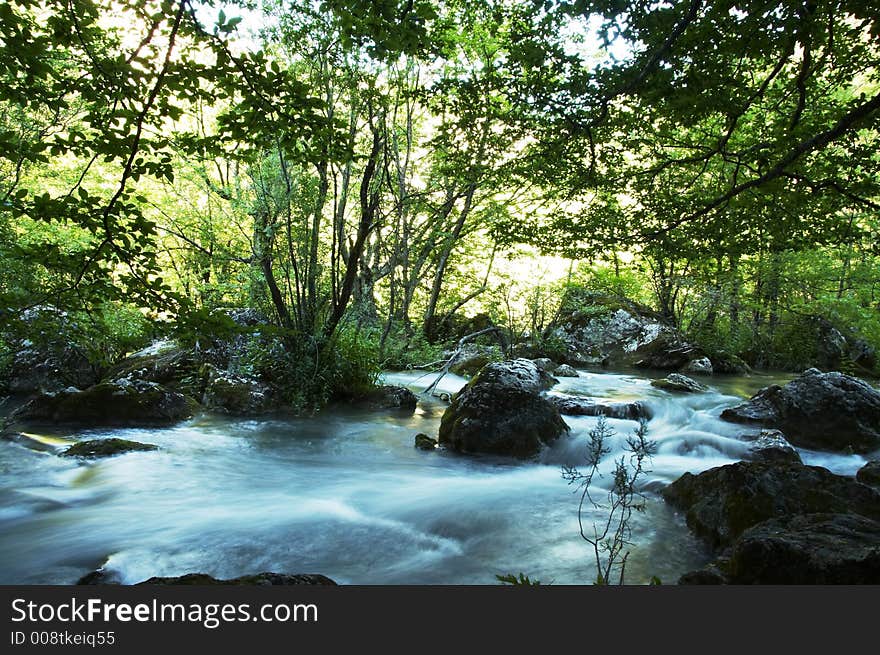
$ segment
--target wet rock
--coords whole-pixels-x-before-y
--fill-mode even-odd
[[[155,342],[146,348],[131,354],[110,368],[105,379],[116,381],[127,380],[131,382],[139,381],[152,382],[181,393],[195,397],[202,397],[209,369],[203,368],[206,362],[201,353],[194,348],[183,347],[173,340],[164,339]]]
[[[568,427],[562,419],[556,407],[541,394],[548,386],[550,376],[539,369],[531,360],[516,359],[489,364],[460,391],[453,396],[452,402],[443,415],[439,433],[439,443],[459,452],[503,454],[523,458],[531,457],[539,452],[544,444],[549,444],[568,431]]]
[[[108,571],[102,568],[93,571],[81,577],[75,584],[81,586],[112,585],[118,585],[122,584],[121,580],[117,572],[113,571]]]
[[[853,337],[849,347],[849,356],[855,365],[867,371],[875,371],[877,367],[877,352],[875,347],[865,340],[857,337]]]
[[[772,385],[761,390],[747,402],[723,411],[720,418],[733,422],[758,425],[781,429],[794,445],[818,450],[868,452],[880,448],[880,392],[861,380],[838,372],[822,373],[816,369],[810,369],[801,376],[783,386]]]
[[[547,398],[559,411],[561,415],[584,416],[604,416],[610,418],[634,420],[644,419],[648,420],[653,417],[653,413],[649,406],[641,401],[629,402],[609,402],[588,398],[572,396],[562,396],[552,395]]]
[[[634,363],[635,367],[665,370],[679,370],[693,360],[701,358],[701,353],[699,349],[685,340],[683,336],[672,330],[668,329],[659,333],[656,338],[638,347],[634,354],[636,359]]]
[[[487,347],[472,347],[460,352],[449,368],[450,372],[465,377],[469,377],[474,375],[486,365],[500,358],[500,353],[495,349]]]
[[[826,319],[818,319],[817,334],[816,362],[818,366],[827,369],[839,369],[848,354],[848,345],[846,337]]]
[[[813,513],[768,520],[744,532],[733,546],[727,573],[731,584],[880,584],[880,522],[856,514],[846,513]]]
[[[714,373],[742,375],[751,372],[751,367],[742,359],[734,354],[723,352],[720,352],[711,354],[710,359]]]
[[[423,433],[415,434],[414,444],[415,448],[428,451],[432,451],[438,446],[438,441]]]
[[[55,393],[47,393],[36,397],[16,410],[9,418],[9,424],[46,425],[96,426],[109,427],[170,425],[192,417],[199,406],[193,399],[150,382],[121,380],[99,384],[83,391],[68,389]]]
[[[696,348],[687,343],[683,336],[665,322],[661,316],[648,308],[623,298],[576,289],[570,289],[563,300],[557,327],[552,334],[554,340],[564,345],[567,351],[563,361],[575,365],[638,365],[676,370],[692,359],[701,355]],[[662,354],[671,349],[677,350],[683,346],[687,346],[669,362],[669,354]]]
[[[253,377],[234,374],[217,370],[212,368],[209,373],[204,393],[202,399],[202,403],[206,409],[237,416],[250,416],[268,412],[273,409],[273,395],[269,387]]]
[[[796,449],[788,442],[783,433],[777,430],[762,430],[760,434],[750,445],[747,458],[753,461],[793,463],[803,463]]]
[[[352,404],[359,408],[369,410],[398,410],[409,413],[414,412],[417,406],[418,400],[415,394],[405,387],[400,386],[384,385],[363,394],[352,400]]]
[[[553,370],[554,376],[559,377],[579,377],[579,373],[571,366],[567,364],[562,364],[558,366]]]
[[[151,451],[158,450],[158,446],[139,442],[116,438],[81,441],[66,449],[61,455],[67,457],[80,457],[89,458],[108,457],[132,451]]]
[[[704,471],[698,475],[686,473],[664,489],[662,495],[668,503],[685,512],[688,525],[694,533],[715,548],[723,548],[731,545],[745,530],[770,519],[810,513],[854,513],[876,520],[880,519],[880,492],[857,482],[853,478],[836,475],[823,468],[783,462],[739,462]]]
[[[153,577],[136,584],[141,585],[179,585],[198,586],[231,585],[239,586],[243,585],[262,586],[313,585],[337,585],[332,579],[320,574],[282,574],[270,572],[265,572],[257,574],[248,575],[230,579],[218,579],[203,573],[193,573],[171,577]]]
[[[701,375],[713,375],[713,366],[711,360],[707,357],[700,357],[702,358],[693,359],[684,366],[682,370],[683,373]]]
[[[673,392],[692,393],[700,393],[709,390],[706,386],[682,374],[673,373],[664,378],[651,381],[651,385],[664,390]]]
[[[539,369],[548,373],[552,373],[558,368],[558,364],[555,363],[552,359],[544,357],[539,357],[531,360]]]
[[[682,575],[678,581],[678,585],[720,585],[727,584],[728,580],[722,571],[712,564],[704,568],[688,572]]]
[[[864,484],[875,487],[880,487],[880,460],[871,460],[858,470],[856,474],[856,480]]]

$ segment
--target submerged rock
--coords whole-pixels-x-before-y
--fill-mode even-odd
[[[460,391],[453,396],[452,402],[443,415],[439,433],[439,443],[460,452],[500,454],[526,458],[537,454],[544,445],[552,442],[569,430],[558,410],[542,393],[549,386],[548,376],[531,361],[523,358],[507,361],[488,364]]]
[[[151,451],[158,450],[158,446],[139,442],[116,438],[103,439],[83,441],[77,443],[64,451],[61,455],[67,457],[83,457],[87,458],[108,457],[128,452],[137,451]]]
[[[708,387],[682,374],[673,373],[664,378],[651,381],[651,385],[657,388],[673,392],[692,393],[699,393],[707,391]]]
[[[198,408],[198,403],[190,398],[151,382],[122,380],[98,384],[83,391],[71,388],[60,392],[42,394],[19,408],[9,417],[9,424],[93,426],[112,427],[169,425],[192,417]]]
[[[867,452],[880,448],[880,393],[864,381],[838,372],[822,373],[816,369],[809,369],[801,376],[783,386],[772,385],[761,390],[746,402],[722,412],[721,418],[732,422],[757,424],[782,430],[794,445],[821,450]]]
[[[548,400],[557,408],[562,415],[583,416],[604,416],[610,418],[634,420],[644,419],[648,420],[653,417],[653,413],[649,406],[641,401],[629,402],[607,402],[595,399],[572,396],[549,396]]]
[[[685,512],[688,525],[694,533],[715,548],[723,548],[731,545],[747,529],[769,519],[809,513],[855,513],[880,521],[880,492],[847,477],[836,475],[824,468],[784,462],[738,462],[704,471],[698,475],[686,473],[664,489],[662,494],[666,501]]]
[[[438,441],[423,433],[420,433],[414,436],[414,447],[421,450],[433,451],[438,446]]]
[[[856,514],[844,513],[813,513],[768,520],[746,531],[733,546],[727,571],[728,581],[735,584],[880,584],[880,522]]]

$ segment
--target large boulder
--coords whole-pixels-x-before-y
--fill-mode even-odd
[[[630,365],[668,370],[677,370],[704,356],[700,349],[691,344],[659,314],[644,306],[624,298],[574,289],[568,292],[563,300],[557,327],[552,334],[553,338],[565,346],[567,352],[564,358],[568,363],[576,365]]]
[[[566,396],[553,395],[548,397],[549,401],[557,408],[562,415],[579,416],[604,416],[609,418],[635,420],[650,419],[654,416],[649,406],[641,401],[625,402],[604,401],[586,397]]]
[[[732,549],[726,572],[728,581],[734,584],[880,584],[880,522],[856,514],[844,513],[814,513],[768,520],[744,532]]]
[[[797,514],[818,513],[854,513],[880,521],[880,492],[847,477],[836,475],[824,468],[784,462],[738,462],[704,471],[698,475],[686,473],[663,490],[662,494],[666,501],[685,512],[687,523],[694,533],[715,548],[727,548],[746,530],[769,519],[782,518]]]
[[[557,409],[542,393],[551,383],[548,375],[527,358],[493,363],[486,366],[461,390],[453,396],[451,404],[442,417],[439,433],[439,443],[459,452],[501,454],[524,458],[533,456],[539,452],[544,444],[549,444],[569,430]]]
[[[82,391],[72,388],[55,393],[47,393],[36,397],[17,409],[8,419],[9,424],[91,426],[114,427],[137,426],[160,426],[169,425],[192,417],[198,408],[198,403],[191,398],[151,382],[121,380],[99,384]]]
[[[723,411],[720,418],[734,422],[781,429],[795,446],[821,450],[867,452],[880,448],[880,393],[864,381],[838,372],[822,373],[816,369],[809,369],[802,376],[782,386],[772,385],[761,390],[747,402]]]

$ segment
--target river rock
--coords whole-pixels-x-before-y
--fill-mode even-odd
[[[421,450],[432,451],[436,448],[438,444],[437,440],[432,438],[426,434],[420,433],[415,435],[414,444],[415,448]]]
[[[747,458],[753,461],[792,463],[803,463],[796,449],[788,442],[783,433],[777,430],[762,430],[760,434],[750,445]]]
[[[351,400],[352,405],[362,409],[371,410],[398,410],[402,412],[413,413],[417,407],[418,399],[414,393],[405,387],[389,385],[384,385],[362,394]]]
[[[561,364],[552,371],[555,377],[579,377],[579,372],[571,366],[567,364]]]
[[[206,409],[232,415],[245,416],[260,414],[270,411],[273,407],[273,396],[269,387],[252,376],[244,376],[218,370],[212,367],[209,373],[202,399],[202,403]]]
[[[679,370],[696,359],[701,359],[701,351],[694,345],[685,340],[683,336],[674,330],[669,328],[659,333],[656,338],[639,346],[634,353],[635,359],[634,366],[641,368],[668,370]]]
[[[604,416],[610,418],[634,420],[644,419],[648,420],[653,417],[653,413],[649,406],[641,401],[629,402],[608,402],[584,397],[551,395],[547,398],[559,411],[561,415],[582,416]]]
[[[490,347],[472,346],[461,351],[449,367],[450,372],[465,377],[473,376],[487,364],[500,358],[500,352]]]
[[[687,393],[700,393],[709,390],[706,386],[682,374],[673,373],[664,378],[651,381],[652,386],[668,391]]]
[[[552,333],[553,340],[566,346],[566,363],[577,365],[636,365],[651,368],[677,370],[693,359],[702,357],[702,353],[664,320],[659,314],[644,306],[627,299],[573,288],[568,291],[563,299],[557,326]]]
[[[687,523],[694,533],[716,549],[729,546],[747,529],[769,519],[809,513],[855,513],[880,521],[880,492],[847,477],[836,475],[824,468],[784,462],[738,462],[704,471],[698,475],[686,473],[664,489],[661,495],[672,505],[685,512]]]
[[[837,372],[823,373],[815,369],[809,369],[801,376],[783,386],[772,385],[761,390],[746,402],[722,412],[721,418],[732,422],[756,424],[781,429],[795,446],[820,450],[866,452],[880,448],[880,393],[862,380]]]
[[[707,357],[702,357],[700,358],[694,359],[687,363],[682,369],[682,373],[701,375],[713,375],[713,366],[711,360]]]
[[[128,452],[139,451],[151,451],[158,450],[158,446],[139,442],[116,438],[108,438],[78,442],[64,451],[61,455],[67,457],[79,457],[88,458],[109,457]]]
[[[727,570],[728,581],[737,584],[880,584],[880,523],[866,517],[849,513],[811,513],[768,520],[745,531],[733,546]]]
[[[10,355],[7,365],[3,367],[0,387],[14,394],[29,394],[43,392],[55,392],[71,386],[83,388],[93,385],[98,381],[99,367],[93,364],[78,343],[83,342],[81,331],[68,313],[48,305],[42,305],[25,310],[17,317],[20,321],[17,333],[4,333],[1,338],[8,343]]]
[[[36,397],[16,410],[9,418],[10,424],[93,426],[112,427],[169,425],[192,417],[198,408],[198,403],[191,398],[151,382],[121,380],[99,384],[82,391],[71,388],[55,393],[46,393]]]
[[[858,470],[856,474],[856,480],[864,484],[875,487],[880,487],[880,460],[871,460]]]
[[[545,357],[539,357],[531,360],[539,369],[548,373],[553,373],[557,369],[559,365],[549,358]]]
[[[536,455],[544,444],[549,444],[569,430],[557,409],[542,393],[549,385],[549,375],[539,369],[531,360],[516,359],[508,361],[492,363],[483,368],[464,388],[454,395],[442,418],[439,433],[439,443],[459,452],[501,454],[524,458]]]
[[[141,585],[181,585],[200,586],[231,585],[240,586],[244,585],[261,586],[316,585],[337,585],[335,581],[321,574],[282,574],[270,572],[264,572],[258,574],[248,575],[230,579],[218,579],[203,573],[191,573],[180,576],[170,577],[153,577],[136,584]]]
[[[712,365],[713,373],[742,375],[750,373],[752,369],[744,360],[734,354],[723,351],[715,352],[710,355],[710,361]]]

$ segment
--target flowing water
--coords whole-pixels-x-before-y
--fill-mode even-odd
[[[533,462],[415,450],[412,438],[421,431],[435,436],[445,404],[423,397],[414,416],[333,408],[313,418],[241,419],[206,416],[166,429],[90,430],[54,433],[45,452],[0,440],[0,584],[69,584],[100,565],[128,584],[158,575],[204,572],[222,578],[264,571],[322,573],[343,584],[494,584],[496,574],[524,573],[547,584],[585,584],[595,579],[591,547],[578,536],[578,492],[561,477],[561,464],[582,464],[589,432],[597,418],[564,417],[572,431]],[[740,459],[746,451],[745,428],[719,420],[720,411],[777,379],[759,376],[712,378],[710,393],[677,396],[652,387],[643,373],[582,372],[580,378],[564,378],[552,391],[615,400],[645,400],[654,412],[648,435],[659,444],[647,480],[647,510],[636,515],[626,582],[643,584],[653,576],[673,583],[681,573],[703,564],[710,557],[688,531],[682,520],[651,491],[687,472],[696,472]],[[51,452],[59,442],[113,436],[160,445],[159,452],[135,452],[91,462],[58,457]],[[801,452],[806,462],[853,474],[865,458]],[[385,374],[385,381],[422,391],[434,378],[414,373]],[[608,420],[617,433],[607,462],[621,455],[625,436],[637,425],[632,421]],[[439,389],[454,393],[466,380],[450,375],[442,379]]]

